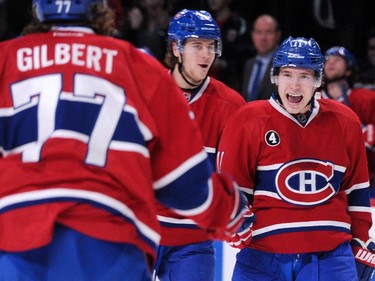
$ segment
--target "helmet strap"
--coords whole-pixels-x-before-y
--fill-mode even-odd
[[[180,53],[181,62],[178,62],[178,70],[184,81],[191,86],[195,88],[200,86],[203,83],[197,84],[193,84],[192,82],[188,81],[188,80],[183,73],[183,58],[181,54]],[[205,80],[204,78],[203,82]]]
[[[178,63],[178,70],[180,74],[186,83],[193,87],[197,87],[201,85],[200,84],[196,85],[198,84],[194,84],[189,81],[188,80],[184,75],[182,69],[183,71],[183,67],[182,63]]]
[[[285,109],[285,106],[284,106],[280,97],[279,94],[275,93],[273,93],[272,96],[275,101],[283,108]],[[309,107],[309,111],[312,112],[312,111],[315,106],[315,102],[314,95],[312,97],[305,107],[305,108]]]

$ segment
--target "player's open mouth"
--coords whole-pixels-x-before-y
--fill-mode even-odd
[[[295,96],[287,94],[287,98],[289,102],[294,103],[299,103],[303,98],[301,95]]]
[[[207,68],[208,66],[208,64],[199,64],[199,66],[201,66],[203,68]]]

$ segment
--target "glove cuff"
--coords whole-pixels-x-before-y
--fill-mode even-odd
[[[356,260],[368,266],[373,267],[375,268],[375,253],[371,252],[364,248],[357,246],[353,245],[352,247],[354,256]]]

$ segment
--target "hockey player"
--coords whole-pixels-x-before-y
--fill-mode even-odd
[[[224,126],[228,119],[240,106],[244,105],[245,101],[240,94],[218,81],[208,76],[209,71],[216,58],[221,55],[221,36],[219,27],[212,17],[208,12],[200,10],[189,10],[185,9],[180,11],[172,18],[168,32],[169,46],[169,59],[168,63],[171,68],[170,73],[176,83],[183,91],[185,98],[188,102],[201,130],[205,149],[214,165],[218,142]],[[202,281],[215,281],[215,256],[213,242],[207,235],[205,231],[197,226],[193,221],[160,206],[158,216],[162,228],[161,245],[158,251],[155,273],[161,281]]]
[[[151,272],[160,236],[154,201],[158,199],[163,204],[195,221],[215,238],[220,239],[234,232],[241,221],[244,203],[234,182],[228,177],[214,173],[206,153],[202,150],[202,139],[197,125],[191,119],[188,108],[180,90],[162,65],[127,42],[109,37],[113,28],[113,17],[104,0],[82,0],[62,1],[34,0],[33,5],[36,18],[25,30],[26,36],[0,43],[0,190],[0,280],[87,280],[94,281],[115,280],[142,281],[151,280]]]
[[[346,48],[342,46],[333,46],[325,52],[324,81],[324,87],[322,88],[321,95],[324,98],[329,98],[343,103],[350,107],[358,116],[362,124],[362,129],[364,136],[368,163],[368,167],[370,179],[370,187],[374,188],[372,191],[375,191],[375,134],[374,130],[375,124],[375,91],[364,88],[353,88],[353,81],[356,75],[357,69],[357,61],[353,54]]]
[[[373,263],[372,254],[367,250],[374,250],[374,244],[368,235],[372,223],[370,209],[368,172],[366,166],[366,157],[360,122],[357,116],[346,106],[328,99],[315,99],[314,95],[316,90],[321,84],[324,59],[317,42],[313,39],[288,37],[274,54],[271,76],[279,91],[268,100],[249,103],[236,112],[228,122],[222,134],[218,153],[219,171],[231,173],[241,188],[248,196],[256,218],[252,230],[252,236],[247,238],[242,232],[234,235],[230,245],[243,249],[238,253],[232,280],[272,280],[285,281],[300,280],[341,281],[358,280],[354,255],[358,260],[358,272],[362,279],[362,267],[371,272],[373,268],[365,265]]]

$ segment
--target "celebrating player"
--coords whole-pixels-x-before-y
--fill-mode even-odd
[[[33,5],[36,18],[25,30],[25,36],[0,43],[0,146],[1,150],[0,167],[0,223],[1,227],[0,246],[0,280],[101,280],[150,280],[156,249],[160,240],[159,225],[156,217],[155,198],[165,205],[195,221],[215,238],[221,239],[237,230],[245,204],[234,182],[228,177],[215,173],[202,146],[202,139],[197,125],[191,119],[188,108],[180,90],[162,65],[127,42],[102,35],[112,35],[114,16],[104,0],[56,1],[34,0]]]
[[[282,281],[301,280],[339,281],[346,280],[358,280],[355,260],[351,244],[353,242],[355,254],[358,261],[371,263],[371,250],[374,245],[369,237],[369,230],[372,224],[369,203],[369,185],[365,150],[360,122],[357,116],[347,106],[328,99],[315,99],[314,94],[321,83],[324,60],[317,42],[313,39],[288,37],[274,54],[271,80],[278,87],[278,91],[268,100],[249,103],[236,112],[228,122],[221,137],[218,155],[219,171],[231,173],[242,189],[248,196],[256,218],[252,228],[252,237],[247,238],[240,235],[233,236],[232,244],[243,249],[238,253],[232,280],[278,280]]]
[[[364,88],[353,88],[353,81],[356,75],[357,69],[357,61],[353,54],[346,48],[342,46],[335,46],[328,49],[325,53],[324,82],[324,86],[321,93],[322,98],[330,98],[343,103],[350,107],[358,116],[362,124],[362,129],[364,136],[368,163],[368,167],[370,179],[370,187],[375,188],[375,134],[374,130],[375,126],[375,91]]]
[[[236,92],[222,83],[208,76],[209,71],[216,58],[221,55],[221,38],[220,29],[210,14],[206,11],[190,10],[185,9],[178,12],[171,21],[168,32],[169,44],[169,64],[171,68],[170,72],[176,83],[183,91],[184,95],[190,106],[201,130],[205,149],[214,164],[218,142],[225,124],[230,116],[241,106],[245,104],[245,100]],[[161,281],[185,280],[190,281],[200,280],[215,281],[215,255],[212,241],[203,229],[199,228],[193,221],[160,206],[158,214],[158,218],[161,223],[162,229],[161,245],[158,251],[155,273]]]

